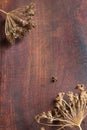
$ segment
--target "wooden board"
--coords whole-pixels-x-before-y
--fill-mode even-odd
[[[53,106],[52,102],[55,98],[57,93],[60,91],[66,92],[70,90],[74,90],[74,87],[79,83],[83,83],[81,84],[87,85],[87,1],[85,0],[33,0],[36,5],[36,12],[34,20],[37,25],[37,27],[24,37],[24,39],[13,46],[7,46],[6,41],[2,41],[4,25],[1,13],[0,16],[0,28],[1,32],[0,41],[0,130],[39,130],[40,126],[35,122],[34,117],[40,112],[49,110]],[[16,8],[27,4],[31,2],[31,0],[0,0],[0,8],[4,9],[5,11],[9,11]],[[57,82],[53,83],[50,81],[53,76],[58,78]],[[86,130],[87,128],[86,120],[82,124],[84,130]],[[53,128],[46,128],[46,130],[51,129],[55,129]]]

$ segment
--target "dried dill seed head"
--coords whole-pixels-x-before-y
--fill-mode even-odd
[[[8,41],[12,44],[14,44],[16,39],[18,39],[22,38],[25,34],[25,33],[29,31],[33,28],[35,27],[35,25],[32,21],[32,17],[34,16],[34,5],[32,2],[32,4],[16,9],[9,12],[8,13],[0,9],[0,11],[6,14],[5,30],[6,37]]]
[[[58,94],[55,100],[55,105],[53,110],[52,111],[44,112],[40,114],[38,114],[35,118],[37,123],[44,125],[51,126],[58,126],[59,129],[57,130],[60,130],[66,127],[77,127],[75,126],[79,127],[80,130],[82,130],[81,125],[81,124],[83,120],[87,115],[87,91],[85,89],[84,85],[78,84],[76,87],[76,88],[79,92],[80,93],[75,93],[75,94],[71,91],[70,93],[70,91],[66,94],[68,99],[68,101],[65,101],[64,96],[65,93],[62,92],[58,93]],[[56,122],[56,123],[53,122],[57,121]]]

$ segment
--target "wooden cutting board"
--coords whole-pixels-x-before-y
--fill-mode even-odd
[[[6,40],[2,40],[3,36],[4,23],[2,14],[0,14],[0,33],[1,31],[0,38],[0,130],[39,130],[40,126],[35,122],[34,118],[39,112],[46,111],[53,107],[53,101],[55,98],[57,93],[61,91],[68,92],[66,91],[72,90],[73,92],[75,86],[79,83],[87,85],[87,0],[33,0],[35,4],[36,11],[34,21],[37,25],[35,29],[34,29],[28,34],[22,40],[18,42],[13,46],[7,45]],[[6,10],[4,11],[9,11],[21,6],[29,4],[31,0],[0,0],[0,8]],[[82,123],[83,130],[86,130],[87,128],[86,120]],[[52,82],[52,77],[57,78],[57,82]],[[57,128],[48,128],[47,126],[46,130],[52,130]],[[73,130],[77,130],[75,127]]]

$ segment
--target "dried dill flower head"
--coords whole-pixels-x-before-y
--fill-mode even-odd
[[[55,105],[53,110],[46,112],[48,113],[44,112],[40,114],[35,117],[37,123],[44,125],[51,126],[58,126],[58,130],[60,130],[66,127],[79,127],[80,130],[82,130],[81,125],[81,124],[83,120],[87,115],[87,92],[84,87],[84,85],[78,84],[76,87],[77,90],[79,90],[79,92],[74,94],[71,90],[71,93],[70,91],[66,94],[67,98],[67,101],[65,101],[64,97],[65,93],[61,92],[60,94],[59,92],[55,100]]]
[[[23,37],[27,31],[29,31],[36,26],[32,23],[32,18],[34,15],[34,5],[32,2],[31,4],[20,8],[18,8],[9,12],[8,13],[0,9],[0,12],[4,13],[5,14],[6,14],[5,29],[5,34],[8,41],[12,44],[14,44],[16,39],[19,39]]]

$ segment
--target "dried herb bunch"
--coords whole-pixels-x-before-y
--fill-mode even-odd
[[[32,2],[31,4],[20,8],[18,8],[9,12],[8,13],[0,9],[0,12],[4,13],[6,15],[5,28],[5,34],[8,41],[12,44],[14,44],[16,39],[19,39],[23,37],[27,31],[29,31],[36,26],[34,25],[36,24],[32,23],[32,18],[34,15],[34,5]]]
[[[79,92],[74,94],[71,90],[71,93],[70,91],[66,94],[67,100],[67,102],[64,98],[65,93],[63,92],[58,93],[58,94],[55,101],[55,105],[53,110],[49,111],[46,113],[44,112],[40,114],[35,117],[37,123],[44,125],[51,126],[58,126],[58,130],[60,130],[66,127],[79,127],[80,130],[82,130],[81,125],[81,124],[83,120],[87,115],[87,92],[84,87],[84,85],[77,84],[79,85],[75,86],[77,87],[75,88],[79,90]]]

